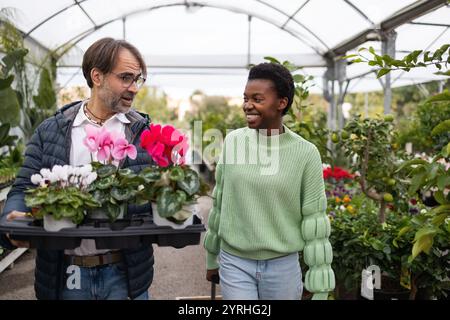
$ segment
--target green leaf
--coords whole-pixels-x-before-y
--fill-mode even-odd
[[[184,172],[182,168],[178,166],[176,166],[172,168],[171,167],[169,175],[169,179],[173,181],[180,181],[184,180],[185,176]]]
[[[446,102],[450,101],[450,92],[446,90],[441,93],[435,95],[427,99],[426,102]]]
[[[448,119],[441,122],[432,129],[431,135],[434,136],[444,133],[449,133],[450,131],[450,119]]]
[[[433,195],[435,199],[439,204],[443,205],[447,203],[447,202],[444,195],[442,191],[435,191]]]
[[[413,177],[411,180],[411,184],[408,190],[408,193],[411,195],[415,193],[422,185],[425,181],[426,179],[426,175],[425,173],[421,173],[413,176]]]
[[[440,71],[433,73],[436,75],[440,75],[449,76],[450,78],[450,68],[449,70],[442,72],[444,71]]]
[[[114,177],[112,176],[108,176],[105,178],[103,178],[96,182],[95,186],[99,189],[104,190],[110,188],[113,184],[114,181]]]
[[[422,159],[413,159],[408,161],[407,161],[403,163],[399,167],[395,172],[396,174],[405,168],[409,167],[413,165],[426,165],[430,164],[426,161]]]
[[[341,60],[345,60],[351,58],[356,57],[359,55],[357,54],[349,54],[351,55],[347,55],[340,58]]]
[[[107,177],[110,176],[116,172],[117,168],[113,165],[102,165],[97,171],[98,176],[101,178]]]
[[[14,75],[11,75],[6,78],[4,78],[0,79],[0,90],[6,89],[6,88],[10,87],[14,79]]]
[[[435,232],[424,233],[418,237],[417,238],[417,234],[419,234],[421,230],[419,230],[416,235],[416,241],[413,246],[412,252],[412,256],[413,260],[415,258],[422,252],[429,254],[431,248],[433,244],[433,240],[435,235]]]
[[[17,62],[22,61],[27,54],[28,50],[23,48],[19,48],[9,53],[5,56],[4,56],[2,60],[5,66],[2,71],[5,75],[8,74]]]
[[[118,172],[119,176],[124,177],[132,177],[136,176],[136,175],[133,170],[132,170],[128,168],[123,168],[125,169],[119,169]]]
[[[273,57],[267,56],[265,56],[264,59],[272,63],[279,64],[281,64],[280,61]]]
[[[449,213],[445,213],[438,215],[434,217],[433,218],[431,222],[434,225],[438,227],[439,226],[445,221],[448,216],[449,218]]]
[[[0,104],[1,108],[0,117],[0,123],[9,123],[13,128],[19,124],[20,116],[20,107],[18,99],[16,93],[12,88],[8,87],[0,91]]]
[[[172,216],[182,208],[182,204],[180,200],[176,194],[172,192],[163,192],[158,196],[157,201],[157,209],[160,216],[166,218]]]
[[[156,169],[152,167],[148,167],[141,171],[139,175],[141,177],[145,180],[146,183],[149,183],[158,181],[161,177],[161,173]]]
[[[352,63],[360,63],[364,61],[360,58],[355,58],[357,59],[354,59],[348,62]]]
[[[198,191],[200,187],[200,183],[198,175],[195,171],[189,169],[185,171],[185,176],[184,180],[180,181],[177,181],[177,186],[184,191],[190,196],[191,196],[198,192]]]
[[[442,175],[437,178],[437,186],[439,190],[443,191],[447,185],[450,185],[450,176],[446,175]]]
[[[120,206],[109,202],[107,202],[106,205],[106,209],[107,209],[106,213],[108,216],[111,222],[115,221],[118,217],[120,214],[120,210],[121,212]]]
[[[383,76],[391,71],[392,70],[387,68],[384,68],[380,69],[377,73],[377,78],[379,78]]]
[[[135,194],[136,193],[132,190],[128,188],[121,188],[113,187],[111,190],[111,196],[115,199],[119,201],[125,201],[131,199]]]

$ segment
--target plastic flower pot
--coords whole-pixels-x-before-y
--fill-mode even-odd
[[[75,228],[76,224],[72,222],[71,218],[63,218],[59,220],[54,219],[52,215],[46,214],[45,214],[43,218],[43,226],[46,231],[53,232],[57,232],[65,228]]]
[[[108,215],[106,213],[106,209],[102,207],[101,208],[97,208],[93,209],[88,212],[88,216],[90,219],[97,220],[108,220],[110,219]],[[128,204],[124,203],[119,206],[120,210],[120,212],[116,219],[116,220],[123,219],[125,216],[127,209],[127,205]]]
[[[166,218],[160,216],[158,212],[156,203],[152,202],[153,221],[155,225],[160,226],[168,226],[174,229],[183,229],[187,227],[188,226],[193,224],[193,218],[194,214],[196,214],[197,209],[195,204],[191,205],[184,205],[181,211],[191,213],[189,218],[188,218],[182,222],[178,223],[171,221]]]

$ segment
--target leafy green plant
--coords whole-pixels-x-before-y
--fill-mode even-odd
[[[25,202],[28,207],[32,208],[32,215],[37,219],[42,219],[46,215],[50,215],[56,220],[60,220],[64,218],[69,218],[74,223],[78,225],[82,222],[85,216],[85,210],[91,209],[99,206],[99,204],[87,190],[88,186],[95,180],[97,176],[90,165],[81,167],[61,166],[55,165],[52,170],[46,169],[41,169],[40,173],[32,176],[30,181],[34,184],[39,185],[35,188],[32,188],[25,191]]]
[[[396,134],[393,128],[392,115],[387,115],[383,118],[373,119],[362,119],[359,115],[350,120],[339,135],[336,133],[335,139],[331,138],[344,152],[347,158],[356,160],[352,164],[352,171],[359,172],[360,176],[358,180],[362,191],[365,195],[379,204],[379,220],[382,224],[385,220],[385,215],[387,204],[395,201],[394,194],[399,202],[400,199],[402,185],[398,184],[398,178],[395,174],[396,166],[395,140]]]
[[[23,147],[20,141],[16,143],[17,136],[9,135],[10,124],[6,123],[0,126],[0,150],[5,150],[4,152],[0,152],[0,186],[10,184],[14,180],[17,173],[23,161],[22,151]]]
[[[171,221],[177,223],[181,223],[189,217],[192,213],[183,211],[183,206],[196,203],[198,197],[207,195],[209,187],[199,176],[196,171],[192,170],[187,166],[183,165],[181,166],[173,166],[165,168],[153,166],[143,169],[139,175],[144,181],[144,187],[138,192],[137,197],[143,201],[150,201],[156,203],[158,212],[160,216],[166,218]]]
[[[286,116],[285,123],[287,127],[315,145],[318,149],[321,155],[322,162],[330,163],[334,160],[330,156],[330,151],[327,146],[329,131],[326,125],[326,114],[323,112],[317,112],[314,117],[306,117],[306,111],[312,107],[306,103],[309,96],[309,90],[313,85],[311,82],[314,77],[295,73],[301,69],[288,61],[281,62],[273,57],[265,57],[266,60],[272,63],[280,64],[287,68],[292,74],[295,86],[295,93],[293,103]]]
[[[97,175],[97,179],[89,186],[88,191],[100,205],[99,208],[94,208],[95,211],[100,210],[105,213],[111,222],[114,222],[120,214],[123,206],[127,206],[128,203],[133,201],[138,191],[139,186],[144,182],[143,178],[134,173],[131,169],[120,169],[114,165],[110,164],[105,165],[98,162],[93,162],[92,165]]]
[[[341,58],[344,59],[355,58],[349,62],[351,63],[359,63],[363,62],[368,64],[370,66],[375,66],[380,68],[377,72],[377,78],[379,78],[394,70],[402,70],[408,72],[414,68],[425,67],[433,65],[440,70],[444,67],[446,68],[450,60],[450,44],[443,44],[440,48],[433,52],[421,50],[415,50],[410,53],[401,59],[395,59],[388,55],[377,55],[373,47],[365,48],[364,47],[360,48],[356,54],[352,54]],[[450,76],[449,70],[436,72],[437,74]],[[373,57],[367,57],[362,53],[365,53],[368,52]],[[445,59],[445,54],[448,57]]]
[[[28,141],[39,124],[56,110],[56,95],[54,89],[54,80],[56,76],[56,59],[51,51],[40,63],[33,63],[28,55],[28,51],[25,47],[21,32],[14,25],[11,18],[12,13],[5,9],[0,9],[0,49],[6,54],[1,63],[0,74],[0,104],[8,111],[0,113],[0,123],[10,123],[14,126],[19,126],[24,136],[25,141]],[[37,88],[37,95],[33,94]]]
[[[403,145],[407,142],[411,142],[415,151],[422,152],[433,155],[440,151],[443,146],[450,140],[450,130],[442,130],[439,132],[433,132],[434,127],[438,126],[442,122],[441,127],[444,126],[445,120],[450,121],[450,94],[448,90],[446,90],[441,93],[437,94],[426,99],[421,103],[420,103],[410,119],[406,122],[405,127],[402,133],[402,138],[398,141]]]

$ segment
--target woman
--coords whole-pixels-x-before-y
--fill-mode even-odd
[[[253,67],[250,71],[244,94],[243,110],[249,127],[236,130],[227,135],[221,157],[216,169],[216,186],[213,193],[214,203],[209,216],[208,229],[203,245],[207,251],[207,277],[209,281],[219,272],[223,299],[301,299],[303,285],[298,253],[303,250],[305,261],[309,268],[305,278],[306,289],[313,293],[313,299],[327,299],[329,291],[334,290],[335,280],[331,267],[332,249],[328,239],[330,232],[330,225],[326,212],[326,201],[320,155],[316,147],[283,125],[282,118],[287,112],[293,101],[295,87],[292,76],[286,68],[278,64],[264,63]]]

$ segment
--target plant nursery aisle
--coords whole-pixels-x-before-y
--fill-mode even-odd
[[[159,247],[154,244],[155,254],[155,273],[153,283],[150,289],[151,299],[159,300],[160,299],[171,299],[205,296],[210,296],[211,287],[210,283],[205,280],[205,252],[202,245],[204,234],[203,232],[199,245],[185,247],[181,249],[177,249],[169,247]],[[5,270],[0,274],[0,300],[16,299],[25,300],[35,299],[34,288],[34,284],[35,250],[31,249],[24,253],[15,263],[13,268]],[[200,197],[199,204],[200,213],[203,218],[206,226],[208,213],[212,203],[212,199],[208,197]]]

